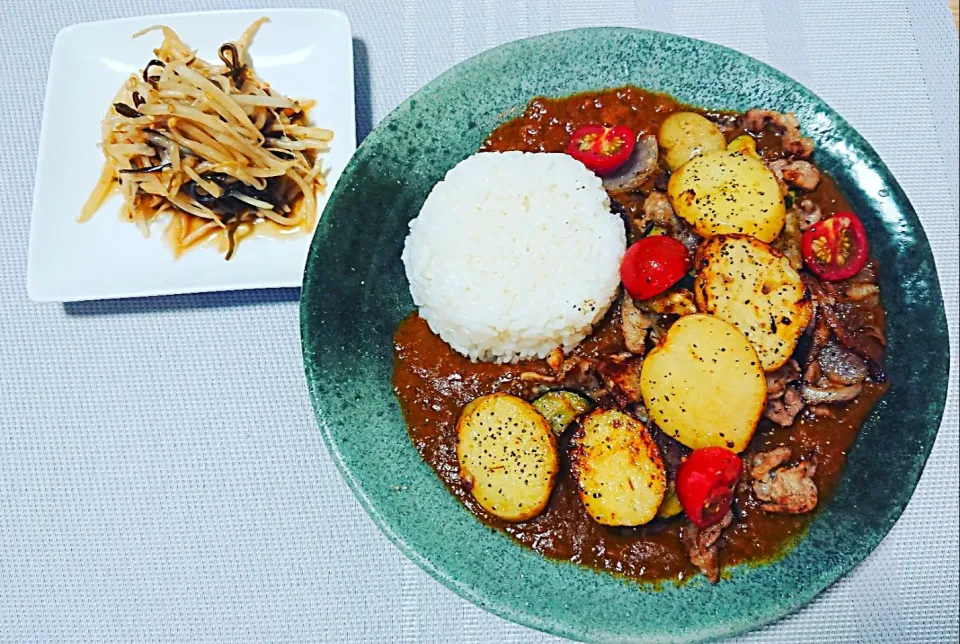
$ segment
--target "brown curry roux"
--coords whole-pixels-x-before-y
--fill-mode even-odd
[[[587,516],[571,477],[566,454],[570,431],[558,441],[561,468],[546,511],[531,520],[511,525],[484,512],[460,482],[456,448],[456,422],[463,407],[474,398],[495,392],[507,392],[531,399],[532,391],[518,377],[524,371],[552,372],[542,360],[509,365],[470,362],[432,333],[426,322],[413,313],[397,328],[394,338],[395,363],[394,384],[414,445],[452,493],[480,519],[548,557],[567,560],[646,581],[683,580],[697,574],[680,539],[683,516],[631,528],[615,528],[598,525]],[[590,123],[625,124],[640,134],[657,132],[664,118],[674,111],[691,110],[668,97],[630,87],[557,99],[535,98],[522,115],[496,128],[483,149],[561,152],[575,127]],[[801,415],[791,428],[778,428],[763,420],[747,453],[752,453],[780,445],[790,445],[795,455],[817,456],[818,467],[815,477],[822,505],[841,476],[847,452],[854,443],[858,429],[887,387],[867,383],[857,400],[835,407],[836,418]],[[737,519],[719,541],[721,562],[725,566],[746,561],[758,562],[776,557],[802,534],[816,512],[806,515],[772,514],[762,511],[744,489],[737,495]],[[620,311],[613,309],[590,337],[574,351],[587,356],[609,355],[625,350],[616,320]],[[826,174],[815,191],[805,195],[819,205],[825,216],[851,208]],[[758,140],[759,152],[780,147],[779,137],[767,133]],[[741,133],[731,120],[726,132],[728,141]],[[636,203],[623,203],[628,211],[643,204],[639,194]],[[871,311],[873,320],[882,325],[882,314]]]

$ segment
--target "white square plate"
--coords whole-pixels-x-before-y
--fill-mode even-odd
[[[318,104],[308,112],[311,123],[334,130],[331,150],[323,156],[329,184],[324,195],[318,195],[318,209],[321,213],[333,186],[356,147],[352,42],[349,21],[343,12],[328,10],[275,10],[227,11],[142,17],[75,25],[62,30],[55,40],[44,105],[31,226],[27,286],[30,298],[37,301],[70,301],[238,289],[300,286],[312,235],[295,235],[283,240],[256,237],[245,240],[234,257],[226,262],[212,243],[188,251],[175,260],[157,225],[146,239],[135,226],[119,219],[122,199],[115,193],[89,221],[81,224],[75,220],[99,176],[104,157],[98,147],[101,123],[111,100],[129,75],[142,69],[163,37],[158,31],[132,40],[133,33],[155,24],[167,24],[205,60],[216,61],[220,44],[236,39],[255,19],[266,15],[271,21],[262,25],[251,44],[250,55],[256,73],[278,91],[295,98],[315,98]]]

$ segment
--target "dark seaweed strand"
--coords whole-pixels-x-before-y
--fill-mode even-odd
[[[230,73],[234,85],[238,90],[242,87],[246,79],[247,66],[241,63],[239,53],[236,47],[233,43],[224,43],[218,51],[218,55],[227,67]]]
[[[146,65],[143,70],[142,76],[144,81],[153,85],[160,80],[160,76],[149,76],[149,71],[151,67],[156,66],[163,68],[167,65],[162,61],[158,59],[151,59]]]
[[[171,162],[165,162],[157,165],[140,168],[121,169],[117,172],[124,174],[130,174],[153,173],[158,172],[166,168],[171,166]]]
[[[234,253],[236,246],[235,235],[241,219],[237,217],[227,225],[226,232],[226,236],[228,244],[228,249],[223,259],[228,262]]]
[[[114,109],[122,116],[130,118],[137,118],[145,116],[138,111],[126,104],[121,102],[113,104]]]

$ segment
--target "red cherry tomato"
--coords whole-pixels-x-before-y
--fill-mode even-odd
[[[733,489],[739,478],[742,467],[742,460],[732,451],[719,447],[708,447],[695,450],[680,466],[677,473],[675,484],[678,499],[686,514],[698,528],[703,529],[719,522],[730,508],[733,498]]]
[[[620,125],[609,128],[594,124],[580,127],[573,134],[567,146],[567,153],[583,163],[589,169],[598,174],[607,174],[621,166],[632,154],[636,141],[636,135],[630,128]]]
[[[621,279],[627,291],[635,299],[644,300],[663,292],[683,277],[690,268],[690,260],[688,251],[679,241],[664,235],[644,237],[626,251],[621,264]]]
[[[860,271],[868,260],[869,248],[865,230],[862,223],[855,214],[848,212],[840,212],[829,218],[816,223],[803,234],[801,241],[801,251],[804,260],[809,269],[822,279],[828,281],[836,281],[851,277]]]

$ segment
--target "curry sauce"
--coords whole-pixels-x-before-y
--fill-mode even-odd
[[[476,363],[450,349],[417,314],[412,314],[394,331],[394,385],[413,443],[424,460],[432,466],[448,489],[481,520],[549,558],[567,560],[644,581],[684,580],[698,573],[681,541],[683,515],[630,528],[601,526],[590,519],[580,500],[567,459],[569,432],[558,439],[560,470],[547,507],[539,516],[521,523],[507,523],[483,511],[459,479],[456,422],[464,406],[477,397],[501,391],[530,399],[535,393],[533,386],[519,377],[524,372],[551,373],[546,361],[536,360],[513,364]],[[534,99],[521,116],[505,123],[492,133],[483,149],[497,151],[561,152],[575,127],[589,123],[621,123],[641,134],[655,133],[669,113],[691,109],[666,96],[629,87],[559,99]],[[847,454],[855,442],[857,431],[888,386],[867,382],[856,400],[832,407],[833,417],[802,413],[790,427],[781,428],[763,419],[746,454],[782,445],[790,446],[795,454],[816,458],[817,468],[814,480],[819,489],[821,506],[840,480]],[[744,484],[736,492],[735,521],[718,542],[722,566],[745,562],[763,562],[777,557],[801,537],[816,514],[775,514],[762,511]],[[580,356],[602,358],[626,350],[618,323],[620,312],[615,305],[595,330],[573,353]],[[804,195],[817,204],[826,216],[851,208],[828,176],[824,175],[816,189]],[[727,120],[727,140],[739,134],[734,115],[697,111],[714,119]],[[778,149],[779,137],[766,133],[757,140],[759,153]],[[627,197],[621,205],[629,212],[642,206],[642,189],[635,198]],[[875,325],[883,329],[883,309],[861,312]]]

